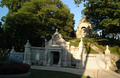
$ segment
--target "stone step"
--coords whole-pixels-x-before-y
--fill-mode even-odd
[[[112,56],[111,58],[111,64],[110,69],[113,71],[117,70],[116,62],[114,58]]]
[[[103,51],[93,44],[91,43],[87,43],[87,45],[97,52],[101,54],[103,54]]]
[[[114,66],[115,68],[116,66],[116,70],[119,69],[120,69],[120,55],[117,55],[111,54],[111,61],[113,62]]]

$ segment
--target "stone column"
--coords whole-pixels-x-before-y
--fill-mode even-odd
[[[47,51],[45,51],[45,55],[44,53],[45,57],[43,65],[47,65]]]
[[[64,66],[67,66],[67,53],[65,53],[65,59]]]
[[[79,44],[79,51],[77,55],[76,68],[81,69],[83,68],[82,63],[82,55],[83,57],[82,53],[83,55],[83,50],[84,46],[82,38],[81,37],[81,42]]]
[[[51,64],[51,54],[52,53],[48,52],[48,61],[47,66],[50,66]]]
[[[111,69],[109,68],[111,65],[110,52],[108,44],[106,47],[105,54],[105,60],[106,68],[104,69],[109,70]]]
[[[10,52],[9,60],[13,59],[12,58],[12,54],[16,52],[15,51],[14,46],[13,46],[11,51]]]
[[[59,59],[58,66],[61,66],[61,58],[62,60],[61,50],[59,53]]]
[[[44,60],[43,65],[47,65],[47,61],[48,53],[48,43],[49,42],[45,41],[45,49],[44,58],[45,56]]]
[[[85,66],[85,62],[86,54],[85,56],[86,49],[84,45],[83,50],[82,57],[82,61],[83,69]]]
[[[67,57],[68,61],[67,59],[67,65],[70,66],[71,66],[71,57],[70,46],[70,42],[67,42],[66,46],[67,52],[66,51],[67,55],[68,59]]]
[[[31,46],[29,42],[29,40],[27,40],[27,42],[25,46],[24,58],[23,63],[25,63],[31,65]]]

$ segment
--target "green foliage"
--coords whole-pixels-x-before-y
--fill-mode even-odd
[[[0,22],[0,47],[4,46],[3,45],[3,41],[4,41],[3,37],[3,33],[4,33],[2,26],[1,28],[2,22]]]
[[[6,47],[9,48],[14,45],[17,50],[23,49],[23,48],[28,38],[30,41],[31,45],[36,46],[44,46],[44,41],[45,37],[48,41],[49,40],[51,36],[55,31],[55,29],[58,29],[59,31],[63,36],[63,38],[68,39],[70,39],[70,37],[74,37],[74,19],[73,21],[74,16],[70,11],[68,7],[65,5],[59,0],[18,0],[11,0],[7,2],[6,1],[8,0],[1,0],[1,6],[5,5],[6,6],[9,8],[9,13],[4,17],[2,17],[2,21],[5,22],[2,26],[3,26],[5,35],[4,37],[6,41]],[[43,37],[44,35],[44,39]],[[14,8],[11,8],[12,7]]]
[[[120,74],[120,69],[118,69],[118,73]]]
[[[100,54],[87,45],[85,45],[86,49],[86,52],[84,53],[89,54]]]
[[[69,44],[72,46],[78,47],[79,45],[80,39],[79,38],[75,38],[77,39],[72,39],[67,41],[71,43]]]
[[[111,53],[118,55],[120,55],[120,46],[116,46],[108,48],[110,49]]]
[[[75,39],[67,40],[72,43],[70,43],[71,45],[72,46],[78,47],[81,39],[79,38],[77,38]],[[89,42],[93,43],[94,42],[94,38],[90,38],[84,37],[83,40],[85,46],[88,42]]]
[[[98,54],[99,53],[95,51],[86,44],[89,42],[93,43],[94,41],[94,39],[90,38],[85,38],[87,37],[83,38],[83,41],[86,48],[86,53],[94,54]],[[67,40],[69,41],[71,46],[73,46],[78,47],[80,42],[80,38],[76,38],[78,39]]]
[[[5,62],[0,62],[0,75],[9,75],[22,74],[28,73],[30,68],[30,65],[26,64],[12,64]]]
[[[70,73],[62,72],[58,71],[54,71],[42,70],[32,69],[30,70],[32,74],[31,77],[28,78],[41,78],[39,77],[44,78],[88,78],[84,76],[83,76]]]
[[[1,4],[0,5],[1,7],[5,6],[9,9],[9,13],[13,12],[17,12],[18,10],[19,9],[20,9],[23,4],[27,1],[32,1],[30,0],[1,0],[0,2]]]
[[[111,0],[107,1],[94,0],[90,0],[85,4],[83,5],[86,7],[82,12],[86,17],[87,15],[87,20],[89,20],[89,18],[92,22],[92,24],[97,28],[95,29],[99,29],[104,30],[105,33],[119,33],[120,31],[119,32],[120,28],[120,22],[119,24],[120,20],[120,15],[119,17],[120,11],[120,2],[116,0],[116,1]]]
[[[7,61],[8,57],[6,56],[0,56],[0,62]]]
[[[80,4],[81,2],[81,0],[74,0],[75,4]]]

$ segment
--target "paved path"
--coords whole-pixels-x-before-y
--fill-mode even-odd
[[[68,68],[63,67],[51,66],[47,67],[49,66],[31,66],[32,69],[36,69],[47,70],[60,71],[72,73],[81,75],[88,76],[95,78],[120,78],[120,74],[118,74],[112,71],[101,70],[93,69],[86,69],[88,70],[82,69]]]

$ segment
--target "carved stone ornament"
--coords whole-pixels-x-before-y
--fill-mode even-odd
[[[60,38],[58,34],[56,34],[53,39],[53,45],[59,45],[60,43]]]

